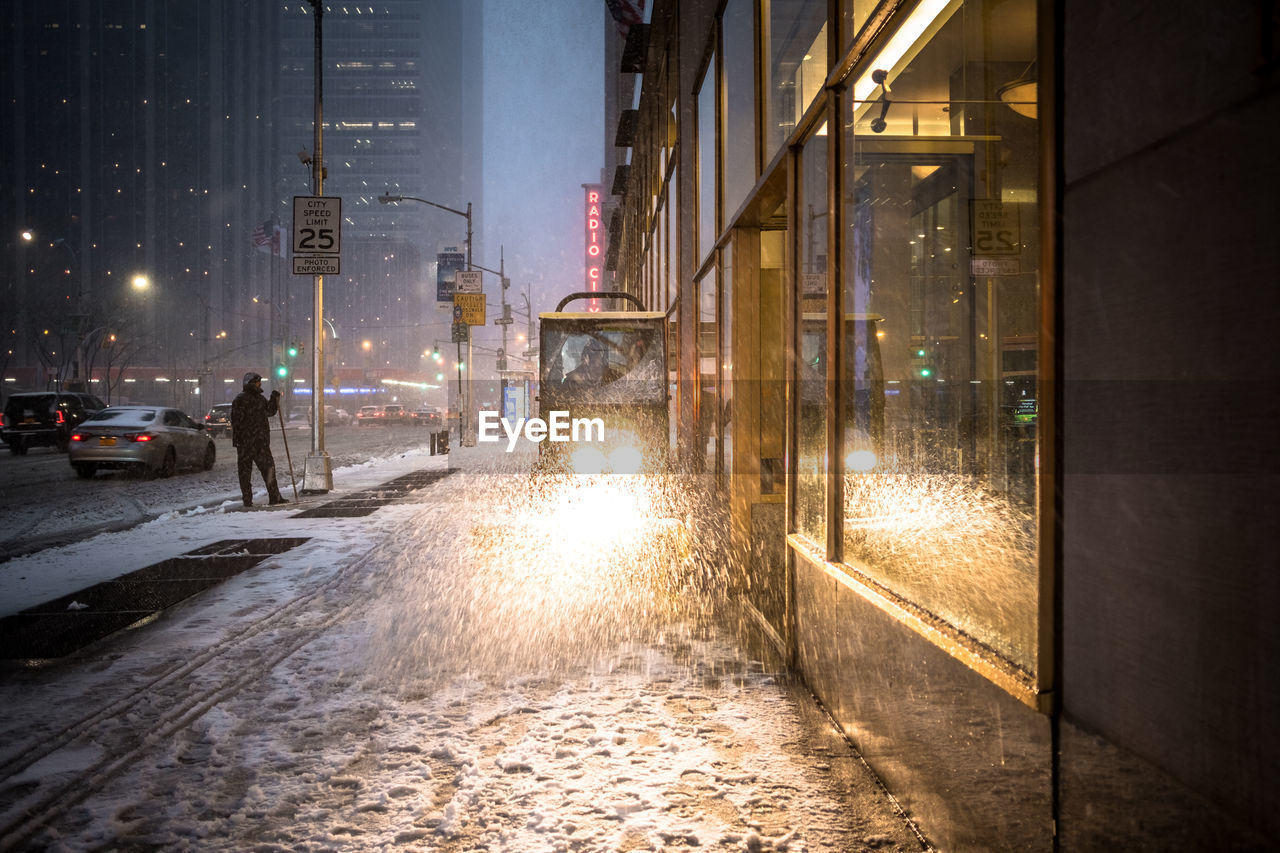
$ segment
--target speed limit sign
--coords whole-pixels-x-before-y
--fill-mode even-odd
[[[313,197],[295,196],[293,200],[293,255],[340,255],[341,197]]]

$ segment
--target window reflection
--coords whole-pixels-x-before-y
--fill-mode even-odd
[[[716,155],[715,112],[715,56],[712,57],[697,97],[698,205],[698,266],[711,250],[716,238],[716,205],[715,186],[717,159]]]
[[[765,40],[765,53],[768,59],[766,87],[767,99],[766,160],[771,159],[794,129],[804,112],[821,90],[827,71],[827,0],[790,0],[767,4]]]
[[[716,458],[719,452],[717,385],[718,338],[716,324],[717,284],[717,272],[714,264],[707,274],[697,283],[698,323],[699,389],[697,420],[699,446],[703,455],[704,471],[711,472],[716,471]]]
[[[827,315],[827,135],[819,132],[806,143],[800,159],[801,179],[801,196],[798,202],[800,238],[799,277],[799,314],[797,444],[796,529],[821,545],[825,542],[826,530],[825,503],[827,475],[826,423],[828,403],[826,337]]]
[[[1038,348],[1037,124],[1001,101],[998,90],[1034,62],[1034,2],[1013,0],[989,8],[984,2],[925,0],[882,45],[842,99],[848,156],[843,167],[845,309],[843,539],[845,561],[1033,672],[1036,658],[1036,367]],[[1002,27],[990,26],[998,11]]]
[[[755,115],[756,95],[754,70],[755,50],[753,0],[729,0],[723,15],[723,84],[725,88],[724,167],[724,205],[728,216],[732,215],[740,206],[756,180],[756,152]]]

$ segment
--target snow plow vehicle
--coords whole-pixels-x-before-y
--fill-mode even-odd
[[[628,293],[612,292],[576,292],[562,299],[554,311],[540,314],[540,365],[539,404],[542,418],[574,425],[568,441],[544,441],[539,444],[540,469],[566,473],[595,474],[658,473],[667,470],[669,442],[668,396],[665,313],[645,311],[642,302]],[[569,302],[610,298],[628,300],[638,309],[623,311],[564,311]]]

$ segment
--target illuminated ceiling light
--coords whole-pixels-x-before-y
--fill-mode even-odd
[[[1030,68],[1023,76],[997,89],[997,96],[1014,112],[1027,118],[1036,119],[1038,114],[1037,107],[1038,86],[1036,79],[1030,79],[1024,76],[1030,72]]]

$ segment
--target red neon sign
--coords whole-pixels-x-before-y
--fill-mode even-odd
[[[585,290],[598,293],[603,269],[604,239],[601,225],[602,217],[602,184],[584,185],[585,195]],[[599,300],[590,300],[589,311],[600,311]]]

